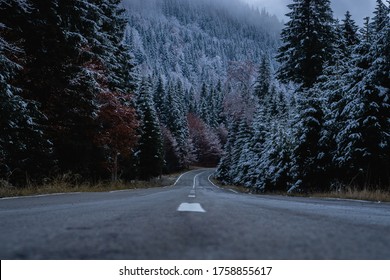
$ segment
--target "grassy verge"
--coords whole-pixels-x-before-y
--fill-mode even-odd
[[[94,184],[88,183],[79,183],[63,176],[50,181],[50,182],[40,185],[33,185],[22,188],[12,186],[3,181],[0,184],[0,197],[10,197],[34,195],[45,194],[63,193],[82,192],[102,192],[133,189],[150,188],[167,186],[172,185],[180,174],[172,174],[170,175],[165,175],[160,178],[153,179],[148,181],[114,182],[99,182]]]
[[[344,190],[338,191],[334,191],[318,193],[300,194],[287,194],[287,192],[283,192],[273,193],[270,192],[262,193],[257,192],[253,189],[240,186],[222,185],[218,180],[212,179],[213,183],[223,188],[232,189],[238,192],[243,193],[274,195],[292,196],[299,197],[305,197],[328,198],[343,199],[360,200],[380,202],[390,202],[390,191],[364,189],[360,190],[355,188],[348,188]]]
[[[336,191],[324,193],[316,193],[310,194],[311,197],[328,198],[350,199],[357,200],[361,200],[381,202],[390,202],[390,192],[388,192],[381,190],[372,190],[366,189],[360,190],[351,188],[341,191]]]

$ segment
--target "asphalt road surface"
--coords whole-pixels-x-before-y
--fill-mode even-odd
[[[10,199],[0,199],[0,259],[267,259],[390,259],[390,204],[365,202],[271,196],[259,196],[236,193],[232,190],[220,189],[208,181],[213,169],[193,170],[182,175],[175,185],[170,187],[105,193],[86,193],[42,196]]]

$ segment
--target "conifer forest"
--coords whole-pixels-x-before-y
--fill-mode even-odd
[[[303,193],[328,191],[351,187],[390,191],[390,0],[376,0],[375,10],[368,12],[363,24],[358,25],[355,16],[346,10],[343,18],[335,19],[330,0],[290,0],[288,16],[283,22],[275,16],[237,0],[50,0],[0,0],[0,185],[12,185],[20,189],[29,184],[40,184],[49,178],[64,174],[73,174],[86,182],[146,180],[185,170],[192,166],[215,167],[214,176],[221,184],[243,186],[253,192]]]

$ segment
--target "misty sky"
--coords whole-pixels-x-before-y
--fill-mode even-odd
[[[342,19],[346,11],[349,10],[353,16],[354,20],[359,24],[362,24],[363,18],[368,16],[372,17],[372,12],[375,10],[376,0],[332,0],[332,7],[336,18]],[[289,11],[286,4],[292,3],[292,0],[242,0],[245,2],[256,5],[260,7],[265,7],[270,14],[274,14],[280,18],[286,21],[285,14]]]

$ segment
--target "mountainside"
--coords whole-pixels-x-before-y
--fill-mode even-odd
[[[202,83],[217,84],[218,80],[226,81],[229,69],[234,62],[248,62],[259,65],[262,55],[273,57],[279,44],[280,33],[282,26],[275,16],[271,16],[264,11],[256,10],[239,1],[209,1],[201,0],[197,1],[183,0],[128,0],[123,2],[127,10],[129,21],[129,27],[126,33],[126,39],[134,53],[140,76],[144,76],[156,73],[165,76],[165,79],[178,78],[182,81],[186,88],[193,86],[199,89]]]

